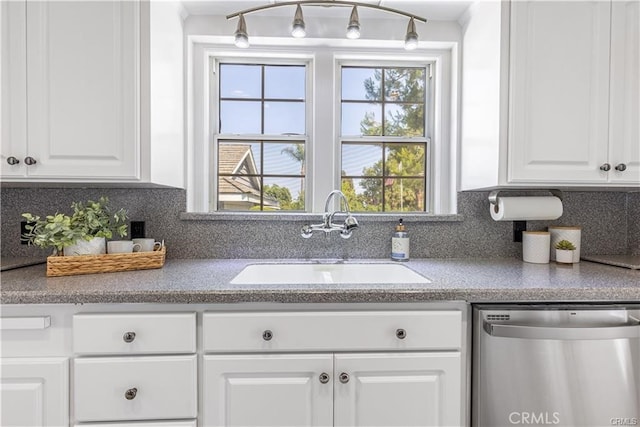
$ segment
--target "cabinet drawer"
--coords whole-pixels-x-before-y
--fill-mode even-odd
[[[187,356],[162,356],[99,358],[83,358],[74,360],[74,397],[75,419],[79,422],[89,421],[148,420],[191,418],[197,417],[197,360],[195,355]]]
[[[194,353],[196,349],[196,313],[127,314],[113,314],[78,314],[73,316],[73,344],[74,352],[78,354],[147,354],[170,353]]]
[[[461,349],[462,329],[462,316],[460,311],[451,311],[337,312],[259,312],[205,313],[203,319],[203,330],[204,348],[206,352],[299,351],[415,350],[437,350],[441,349],[456,350]]]

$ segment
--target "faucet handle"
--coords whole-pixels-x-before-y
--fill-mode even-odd
[[[359,226],[358,222],[355,217],[354,217],[349,213],[347,217],[344,222],[344,225],[346,230],[351,230],[356,228]]]
[[[311,226],[307,224],[308,225],[304,225],[301,230],[301,236],[304,238],[308,238],[312,237],[313,233],[313,230]]]

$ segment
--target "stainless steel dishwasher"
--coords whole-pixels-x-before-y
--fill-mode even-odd
[[[472,425],[492,427],[520,425],[600,426],[640,425],[640,305],[632,304],[623,306],[592,306],[516,305],[512,306],[482,305],[474,306],[473,319],[473,348]]]

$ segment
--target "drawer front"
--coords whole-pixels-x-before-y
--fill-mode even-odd
[[[73,316],[73,346],[75,354],[123,354],[195,353],[196,349],[196,313],[184,313],[114,314],[78,314]]]
[[[457,350],[461,349],[462,331],[462,316],[460,311],[450,310],[449,311],[339,312],[289,312],[285,313],[267,312],[205,313],[203,319],[203,330],[204,348],[206,352],[299,351],[352,351],[365,350],[369,351],[386,350]]]
[[[195,355],[187,356],[164,356],[105,358],[82,358],[74,360],[74,396],[75,418],[77,422],[93,421],[150,420],[193,418],[197,417],[197,360]]]

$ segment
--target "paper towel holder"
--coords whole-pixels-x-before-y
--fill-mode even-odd
[[[513,221],[513,242],[522,242],[523,231],[526,231],[526,221]],[[500,193],[509,192],[521,192],[524,190],[518,189],[510,189],[508,190],[495,190],[490,192],[488,198],[491,205],[497,206]],[[563,197],[562,191],[558,189],[535,189],[534,191],[546,191],[550,193],[554,196],[558,198],[562,201]]]
[[[495,190],[490,192],[488,197],[490,204],[497,206],[500,193],[509,192],[521,192],[527,190],[517,189],[510,189],[506,190]],[[537,189],[529,191],[545,191],[550,193],[554,196],[559,198],[562,202],[563,198],[563,194],[561,190],[557,189]]]

